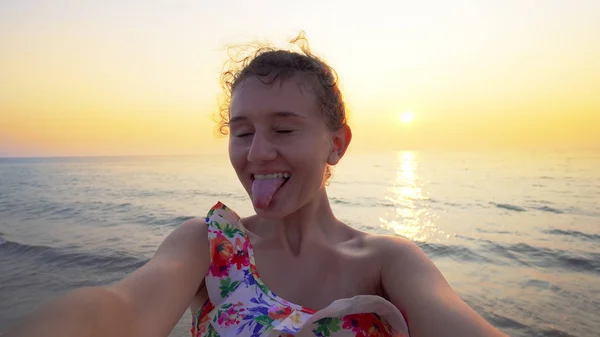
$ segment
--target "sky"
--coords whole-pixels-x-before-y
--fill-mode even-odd
[[[0,10],[0,157],[189,154],[224,151],[228,141],[215,135],[214,115],[220,90],[219,75],[227,56],[226,46],[261,41],[289,49],[288,41],[304,30],[314,53],[324,58],[338,72],[354,135],[351,147],[354,151],[393,150],[499,150],[503,149],[600,150],[600,8],[600,1],[507,0],[503,1],[339,1],[307,0],[294,3],[283,1],[171,1],[2,0]],[[400,114],[411,111],[415,120],[402,124]]]

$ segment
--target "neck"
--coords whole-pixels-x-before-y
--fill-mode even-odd
[[[336,219],[331,208],[327,194],[324,187],[319,196],[293,213],[280,220],[263,220],[263,224],[268,224],[271,229],[272,238],[279,242],[286,251],[295,256],[300,255],[307,247],[311,242],[320,241],[331,232],[337,223]]]

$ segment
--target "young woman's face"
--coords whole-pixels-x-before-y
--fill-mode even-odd
[[[265,84],[253,76],[248,77],[234,90],[230,107],[230,123],[229,153],[231,162],[242,184],[252,199],[255,210],[259,216],[270,218],[281,218],[294,212],[318,196],[324,185],[324,176],[327,164],[335,165],[340,157],[336,144],[336,133],[328,129],[320,113],[316,98],[299,73],[287,79]]]

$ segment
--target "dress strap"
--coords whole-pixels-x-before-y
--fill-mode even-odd
[[[242,284],[254,283],[253,277],[250,270],[249,247],[249,240],[246,234],[236,226],[240,219],[238,215],[226,206],[220,202],[211,208],[207,215],[206,220],[208,227],[208,236],[210,249],[210,267],[205,277],[206,285],[209,297],[212,303],[216,306],[220,304],[226,299]]]

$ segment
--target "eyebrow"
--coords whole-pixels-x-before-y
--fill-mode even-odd
[[[275,117],[294,118],[305,118],[305,117],[296,113],[289,111],[279,111],[275,112],[269,113],[269,117]],[[233,124],[245,121],[249,120],[248,119],[248,117],[244,116],[238,116],[234,117],[229,120],[229,124]]]

